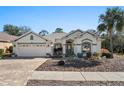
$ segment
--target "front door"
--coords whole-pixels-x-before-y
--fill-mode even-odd
[[[62,44],[61,43],[58,43],[54,44],[54,53],[53,54],[57,56],[62,55]]]
[[[66,54],[69,55],[73,55],[74,53],[74,46],[72,41],[67,41],[66,44]]]

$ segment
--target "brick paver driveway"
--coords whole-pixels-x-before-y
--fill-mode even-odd
[[[12,85],[17,85],[15,86],[20,85],[26,85],[28,79],[34,70],[35,69],[40,65],[44,63],[47,59],[43,58],[34,58],[30,59],[10,59],[0,60],[0,85],[9,85],[7,86]]]

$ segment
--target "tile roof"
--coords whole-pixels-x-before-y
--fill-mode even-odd
[[[16,39],[18,37],[16,36],[10,35],[4,32],[0,32],[0,41],[6,42],[10,42]]]

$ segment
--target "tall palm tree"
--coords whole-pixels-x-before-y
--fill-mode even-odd
[[[113,57],[113,49],[112,36],[114,32],[118,31],[122,31],[123,30],[124,22],[124,11],[118,7],[115,7],[111,8],[107,8],[106,12],[105,13],[100,15],[99,18],[100,23],[97,28],[98,31],[103,32],[101,31],[106,31],[109,37],[110,41],[110,49],[112,57]]]
[[[39,35],[46,36],[49,32],[46,30],[41,30],[39,33]]]

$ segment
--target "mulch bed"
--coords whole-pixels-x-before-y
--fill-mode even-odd
[[[27,82],[27,86],[124,86],[124,82],[120,81],[63,81],[49,80],[30,80]]]
[[[39,66],[36,70],[37,71],[76,71],[91,72],[98,72],[96,71],[103,72],[117,72],[121,71],[122,73],[124,70],[124,61],[122,60],[118,60],[112,59],[111,61],[109,60],[104,61],[106,62],[95,61],[89,62],[85,61],[79,62],[66,62],[68,63],[63,66],[59,66],[57,63],[59,62],[56,60],[49,60],[47,61],[43,64]]]

